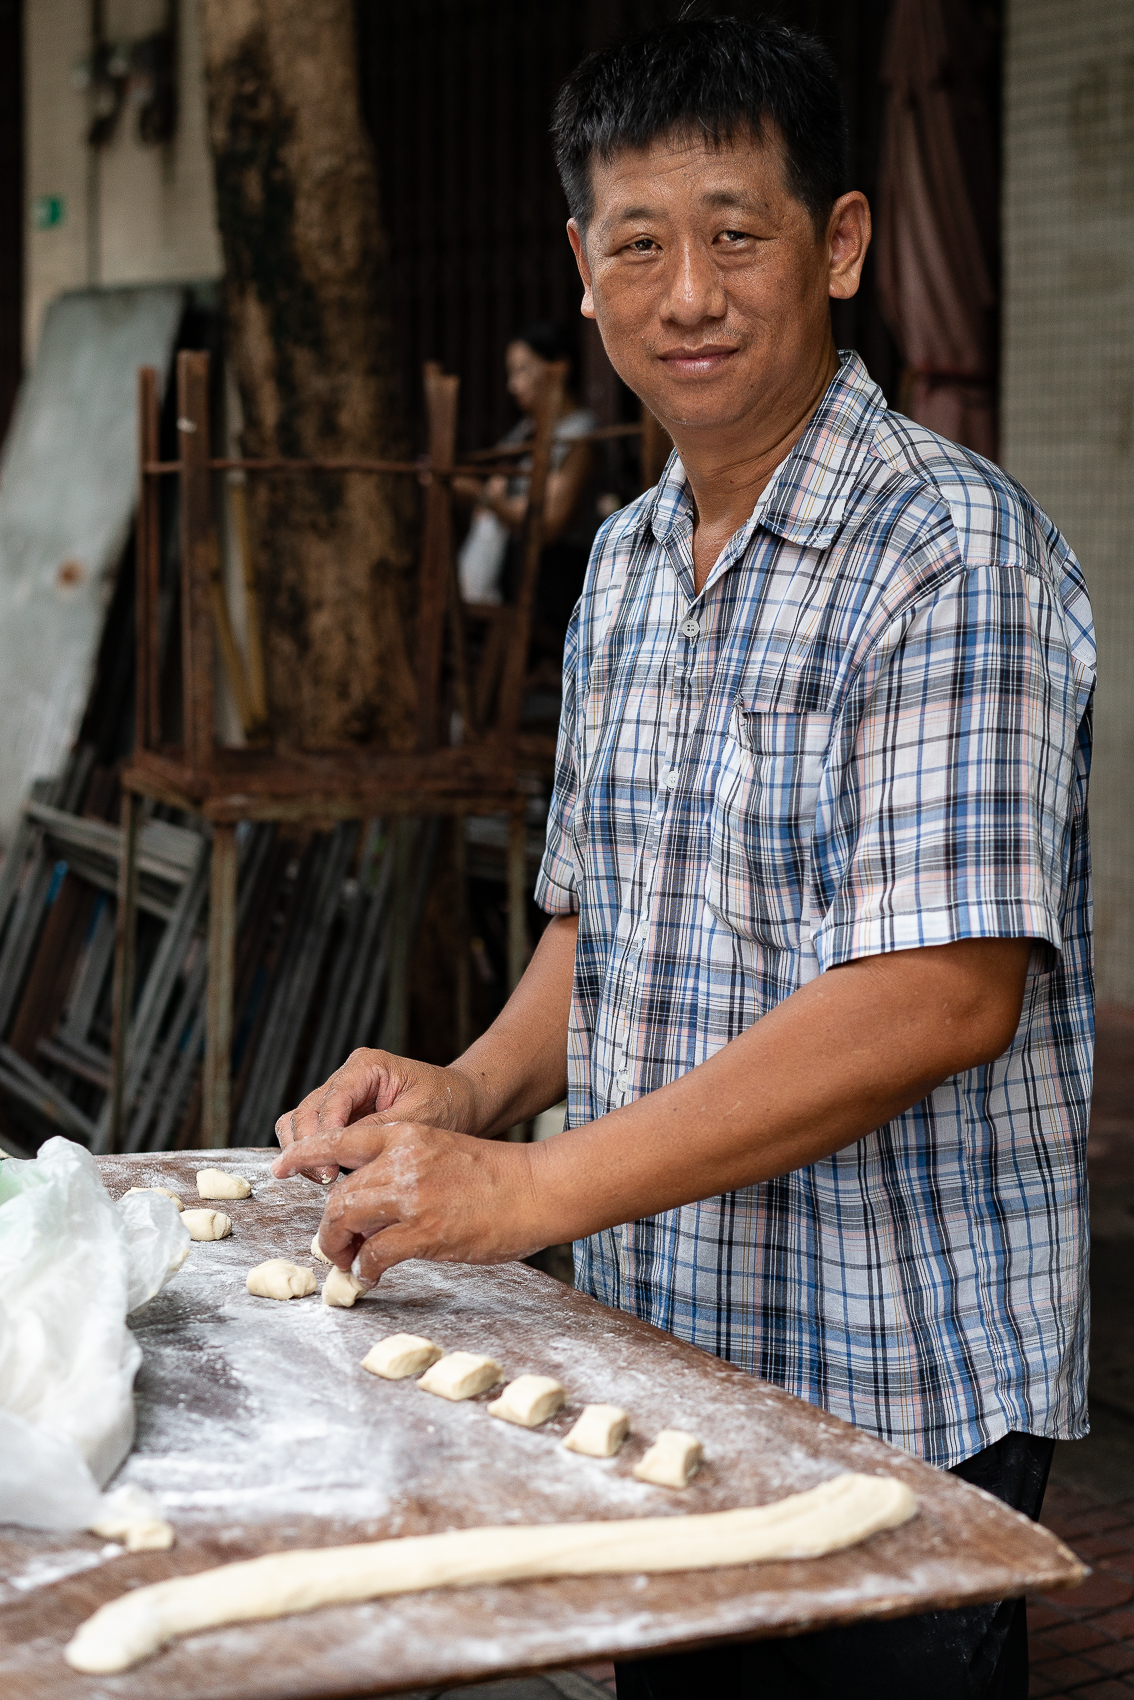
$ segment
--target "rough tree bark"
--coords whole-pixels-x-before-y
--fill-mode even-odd
[[[359,109],[352,0],[202,0],[201,10],[219,225],[224,246],[227,337],[244,409],[244,452],[250,456],[397,456],[403,453],[389,327],[383,308],[389,259],[380,227],[375,166]],[[321,475],[303,478],[251,476],[249,494],[264,616],[271,726],[278,743],[328,747],[362,741],[407,748],[413,741],[414,688],[403,627],[411,559],[408,544],[413,493],[389,478]]]

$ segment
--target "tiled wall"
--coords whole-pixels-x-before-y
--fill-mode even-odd
[[[1134,5],[1116,0],[1009,0],[1006,50],[1004,226],[1005,280],[1002,459],[1059,524],[1083,561],[1094,607],[1099,646],[1095,765],[1091,795],[1094,853],[1099,997],[1134,1006]]]

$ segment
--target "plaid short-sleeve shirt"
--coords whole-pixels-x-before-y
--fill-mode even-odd
[[[1094,653],[1089,602],[1074,554],[1023,490],[995,466],[891,412],[855,356],[846,355],[815,416],[700,591],[693,590],[692,503],[676,456],[657,488],[614,516],[599,535],[567,644],[556,780],[538,899],[552,913],[580,913],[569,1045],[569,1125],[580,1125],[695,1068],[812,977],[857,957],[975,937],[1030,936],[1036,943],[1017,1036],[997,1062],[953,1077],[905,1114],[831,1157],[779,1178],[598,1234],[575,1247],[579,1286],[943,1466],[958,1462],[1012,1429],[1069,1438],[1085,1433],[1087,1307],[1085,1146],[1092,1067],[1093,1014],[1087,802]]]

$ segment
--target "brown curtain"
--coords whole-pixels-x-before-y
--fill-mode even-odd
[[[964,0],[895,0],[888,27],[881,74],[886,100],[877,204],[877,288],[882,311],[907,367],[899,406],[913,419],[991,458],[996,454],[995,380],[997,353],[998,164],[982,78],[985,67],[982,36]]]

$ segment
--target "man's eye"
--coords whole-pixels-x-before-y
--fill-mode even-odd
[[[633,251],[644,252],[649,251],[657,246],[652,238],[642,237],[632,241],[629,246]]]
[[[726,230],[721,233],[721,239],[729,243],[741,242],[748,239],[748,233],[736,230]]]

